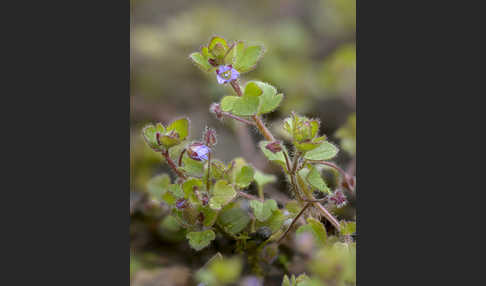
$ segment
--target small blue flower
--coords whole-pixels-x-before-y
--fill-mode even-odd
[[[190,158],[195,159],[193,160],[201,161],[208,160],[208,155],[210,151],[210,148],[205,145],[201,143],[193,143],[187,147],[187,152]]]
[[[216,68],[217,79],[219,84],[222,84],[227,83],[238,78],[239,76],[239,72],[233,68],[232,69],[232,65],[220,65],[217,70]]]

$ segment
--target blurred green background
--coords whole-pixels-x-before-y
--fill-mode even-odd
[[[356,92],[356,0],[218,1],[189,1],[131,0],[131,111],[130,115],[131,133],[130,235],[131,259],[130,268],[132,285],[196,285],[192,276],[217,250],[209,248],[195,256],[176,228],[168,221],[164,219],[163,213],[152,207],[145,197],[146,182],[154,175],[170,171],[161,164],[160,156],[145,146],[140,131],[144,124],[157,121],[166,123],[185,114],[191,118],[191,139],[198,139],[205,126],[214,127],[218,133],[217,158],[227,161],[240,155],[263,171],[279,174],[278,169],[269,165],[254,147],[261,138],[254,130],[247,131],[226,120],[223,124],[208,112],[210,104],[219,100],[225,95],[231,94],[231,90],[217,83],[214,75],[207,76],[192,64],[187,56],[207,42],[212,35],[218,35],[230,40],[241,40],[265,44],[266,53],[256,70],[244,75],[241,80],[257,79],[271,83],[285,96],[280,109],[266,117],[266,121],[275,134],[279,134],[280,127],[279,122],[292,111],[321,120],[321,132],[329,136],[331,143],[344,144],[335,135],[336,130],[347,122],[348,117],[355,112]],[[353,173],[353,156],[348,152],[340,152],[336,162]],[[270,274],[264,285],[280,285],[283,273]],[[286,197],[285,182],[279,182],[270,187]],[[249,283],[242,280],[239,285]]]

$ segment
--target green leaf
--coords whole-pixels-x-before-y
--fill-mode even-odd
[[[303,207],[302,206],[299,202],[295,201],[289,201],[285,206],[285,207],[292,215],[292,217],[294,217],[301,211]]]
[[[182,188],[184,193],[184,197],[194,203],[199,203],[199,200],[194,191],[195,188],[202,190],[204,185],[201,179],[192,178],[190,179],[189,179],[183,183]]]
[[[218,215],[219,212],[208,207],[201,207],[200,211],[202,212],[204,216],[203,225],[206,227],[210,227],[216,222]]]
[[[178,139],[181,141],[185,140],[189,133],[189,119],[187,118],[183,118],[176,120],[169,124],[166,129],[168,134],[171,131],[175,131],[178,135]]]
[[[283,214],[281,210],[277,208],[278,209],[274,210],[270,218],[263,222],[261,222],[257,220],[255,225],[257,228],[262,226],[266,226],[268,227],[274,232],[278,230],[282,227],[283,222],[286,220],[286,216]]]
[[[228,184],[226,180],[221,180],[217,181],[213,188],[211,198],[209,204],[211,208],[217,210],[221,209],[223,205],[224,205],[230,201],[236,196],[236,192],[230,184]]]
[[[149,180],[147,184],[147,188],[152,198],[158,200],[159,202],[162,198],[162,195],[166,192],[170,183],[170,179],[169,175],[165,174],[161,174],[163,175],[158,175]]]
[[[221,107],[223,111],[230,112],[235,115],[242,116],[248,116],[256,114],[258,110],[259,104],[259,96],[252,94],[254,95],[243,95],[242,97],[234,96],[226,96],[222,99],[221,103]]]
[[[239,97],[237,96],[225,96],[221,101],[221,109],[226,112],[230,112],[232,109],[235,102],[239,100]]]
[[[233,67],[241,73],[245,73],[253,69],[256,65],[263,55],[264,49],[262,45],[260,45],[245,47],[245,44],[242,42],[238,42],[234,49]]]
[[[322,143],[316,148],[315,149],[305,153],[304,158],[308,160],[327,160],[331,159],[336,156],[339,150],[332,144],[326,141]]]
[[[177,201],[177,197],[170,191],[166,191],[162,196],[162,200],[164,201],[169,205],[175,205],[176,201]]]
[[[202,71],[207,72],[209,72],[213,67],[209,64],[208,59],[204,55],[199,52],[196,52],[189,55],[194,64],[199,67]]]
[[[356,222],[348,222],[342,221],[341,224],[341,233],[344,235],[351,235],[356,232]]]
[[[295,286],[291,284],[289,279],[287,275],[285,275],[283,279],[282,284],[281,286]]]
[[[256,81],[251,81],[247,83],[244,89],[244,95],[253,96],[258,96],[262,95],[263,91],[261,87],[258,85]]]
[[[301,234],[301,233],[306,231],[312,233],[313,236],[317,244],[321,245],[322,247],[325,243],[327,239],[327,233],[325,228],[323,224],[319,221],[311,217],[310,216],[307,220],[308,224],[304,225],[303,225],[297,229],[296,234]]]
[[[235,235],[237,234],[247,227],[251,220],[247,212],[239,207],[236,203],[230,203],[221,210],[217,220],[219,225],[225,229],[229,233]]]
[[[213,54],[214,56],[218,56],[220,57],[224,55],[228,48],[228,46],[226,40],[222,38],[217,36],[213,36],[210,41],[208,47],[209,52]]]
[[[262,92],[260,96],[260,103],[259,107],[258,114],[263,114],[271,112],[275,110],[280,104],[283,98],[283,94],[277,94],[277,92],[276,88],[271,85],[270,84],[258,81],[254,81],[256,82],[251,82],[248,84],[252,83],[255,84],[260,88]]]
[[[236,174],[235,182],[237,186],[241,188],[245,188],[250,185],[254,178],[254,169],[250,166],[247,165],[242,167],[240,171]]]
[[[276,182],[277,178],[275,175],[267,174],[264,173],[256,169],[255,170],[254,179],[259,189],[263,190],[263,188],[266,184]]]
[[[145,142],[153,149],[157,151],[159,151],[163,149],[161,145],[158,144],[156,137],[156,133],[159,132],[160,134],[164,134],[165,130],[164,126],[160,123],[157,123],[155,126],[151,124],[147,125],[144,127],[142,132]]]
[[[226,169],[226,165],[222,162],[218,160],[212,160],[211,163],[211,177],[214,179],[219,180],[217,179],[222,179]]]
[[[182,163],[182,169],[192,176],[197,176],[202,177],[204,174],[204,161],[199,161],[191,159],[187,154],[183,154]]]
[[[220,260],[216,260],[208,266],[210,271],[214,276],[218,282],[215,284],[210,285],[235,285],[234,283],[237,281],[243,269],[243,264],[240,258],[236,257],[232,257],[234,258]]]
[[[320,173],[316,167],[312,165],[309,164],[308,166],[300,171],[299,170],[299,175],[300,175],[305,178],[308,183],[315,188],[322,192],[326,192],[330,194],[331,192],[322,178]]]
[[[269,141],[261,141],[259,144],[260,148],[269,161],[271,161],[281,165],[282,166],[286,169],[286,164],[285,157],[283,153],[283,152],[287,152],[285,146],[282,146],[282,151],[275,153],[272,152],[266,148],[264,147],[268,144],[272,142]]]
[[[205,230],[207,231],[195,232],[189,232],[186,236],[186,237],[189,241],[189,243],[193,249],[197,251],[201,250],[209,245],[211,241],[215,239],[215,233],[211,230]]]
[[[167,187],[167,191],[162,195],[162,199],[169,205],[175,205],[176,201],[184,197],[184,194],[179,184],[171,184]]]
[[[264,201],[266,202],[262,202],[255,200],[250,201],[250,206],[253,210],[253,212],[255,216],[259,221],[263,222],[270,218],[273,212],[274,211],[278,209],[278,207],[276,201],[272,199],[268,200]]]

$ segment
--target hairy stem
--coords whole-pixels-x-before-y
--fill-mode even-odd
[[[346,173],[343,169],[333,163],[325,161],[313,161],[316,163],[328,166],[333,168],[337,170],[340,174],[343,180],[346,181],[348,188],[350,191],[354,191],[353,182],[350,181],[351,176]]]
[[[255,122],[260,132],[265,138],[266,140],[271,141],[276,141],[273,135],[270,131],[265,125],[259,116],[253,114],[252,118]],[[300,196],[298,189],[298,184],[295,179],[295,173],[297,169],[298,161],[298,157],[302,154],[296,154],[294,158],[294,162],[293,169],[290,171],[291,183],[293,186],[295,193],[300,197],[298,198],[302,201],[306,200]],[[336,229],[340,230],[340,225],[336,218],[319,203],[313,203],[322,214],[328,220],[333,224]],[[229,83],[235,91],[238,96],[242,97],[242,92],[240,87],[238,83],[234,80]],[[306,195],[310,201],[315,201],[315,198],[311,195]]]
[[[232,114],[228,112],[222,111],[221,110],[221,114],[225,116],[236,120],[249,125],[257,125],[253,122],[248,120]]]
[[[259,198],[255,196],[251,195],[241,191],[239,191],[238,194],[239,196],[252,200],[262,201],[264,200],[263,198]]]
[[[177,175],[178,176],[184,180],[186,179],[186,176],[179,170],[174,162],[170,157],[168,150],[165,150],[160,153],[164,156],[168,164],[173,170]]]
[[[206,189],[208,193],[210,189],[210,176],[211,160],[211,152],[209,152],[208,155],[208,168],[206,184]]]
[[[286,236],[289,233],[293,226],[300,217],[305,211],[312,203],[307,203],[293,220],[288,228],[283,235],[279,239],[277,242],[278,243],[280,243]]]

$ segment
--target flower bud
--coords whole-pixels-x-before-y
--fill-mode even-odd
[[[219,119],[221,120],[223,116],[222,111],[220,105],[221,104],[216,103],[212,103],[214,104],[211,104],[210,108],[210,112],[214,113],[216,115],[217,119]]]
[[[276,153],[282,151],[282,147],[280,143],[281,142],[275,141],[266,145],[265,148],[272,152],[272,153]]]

